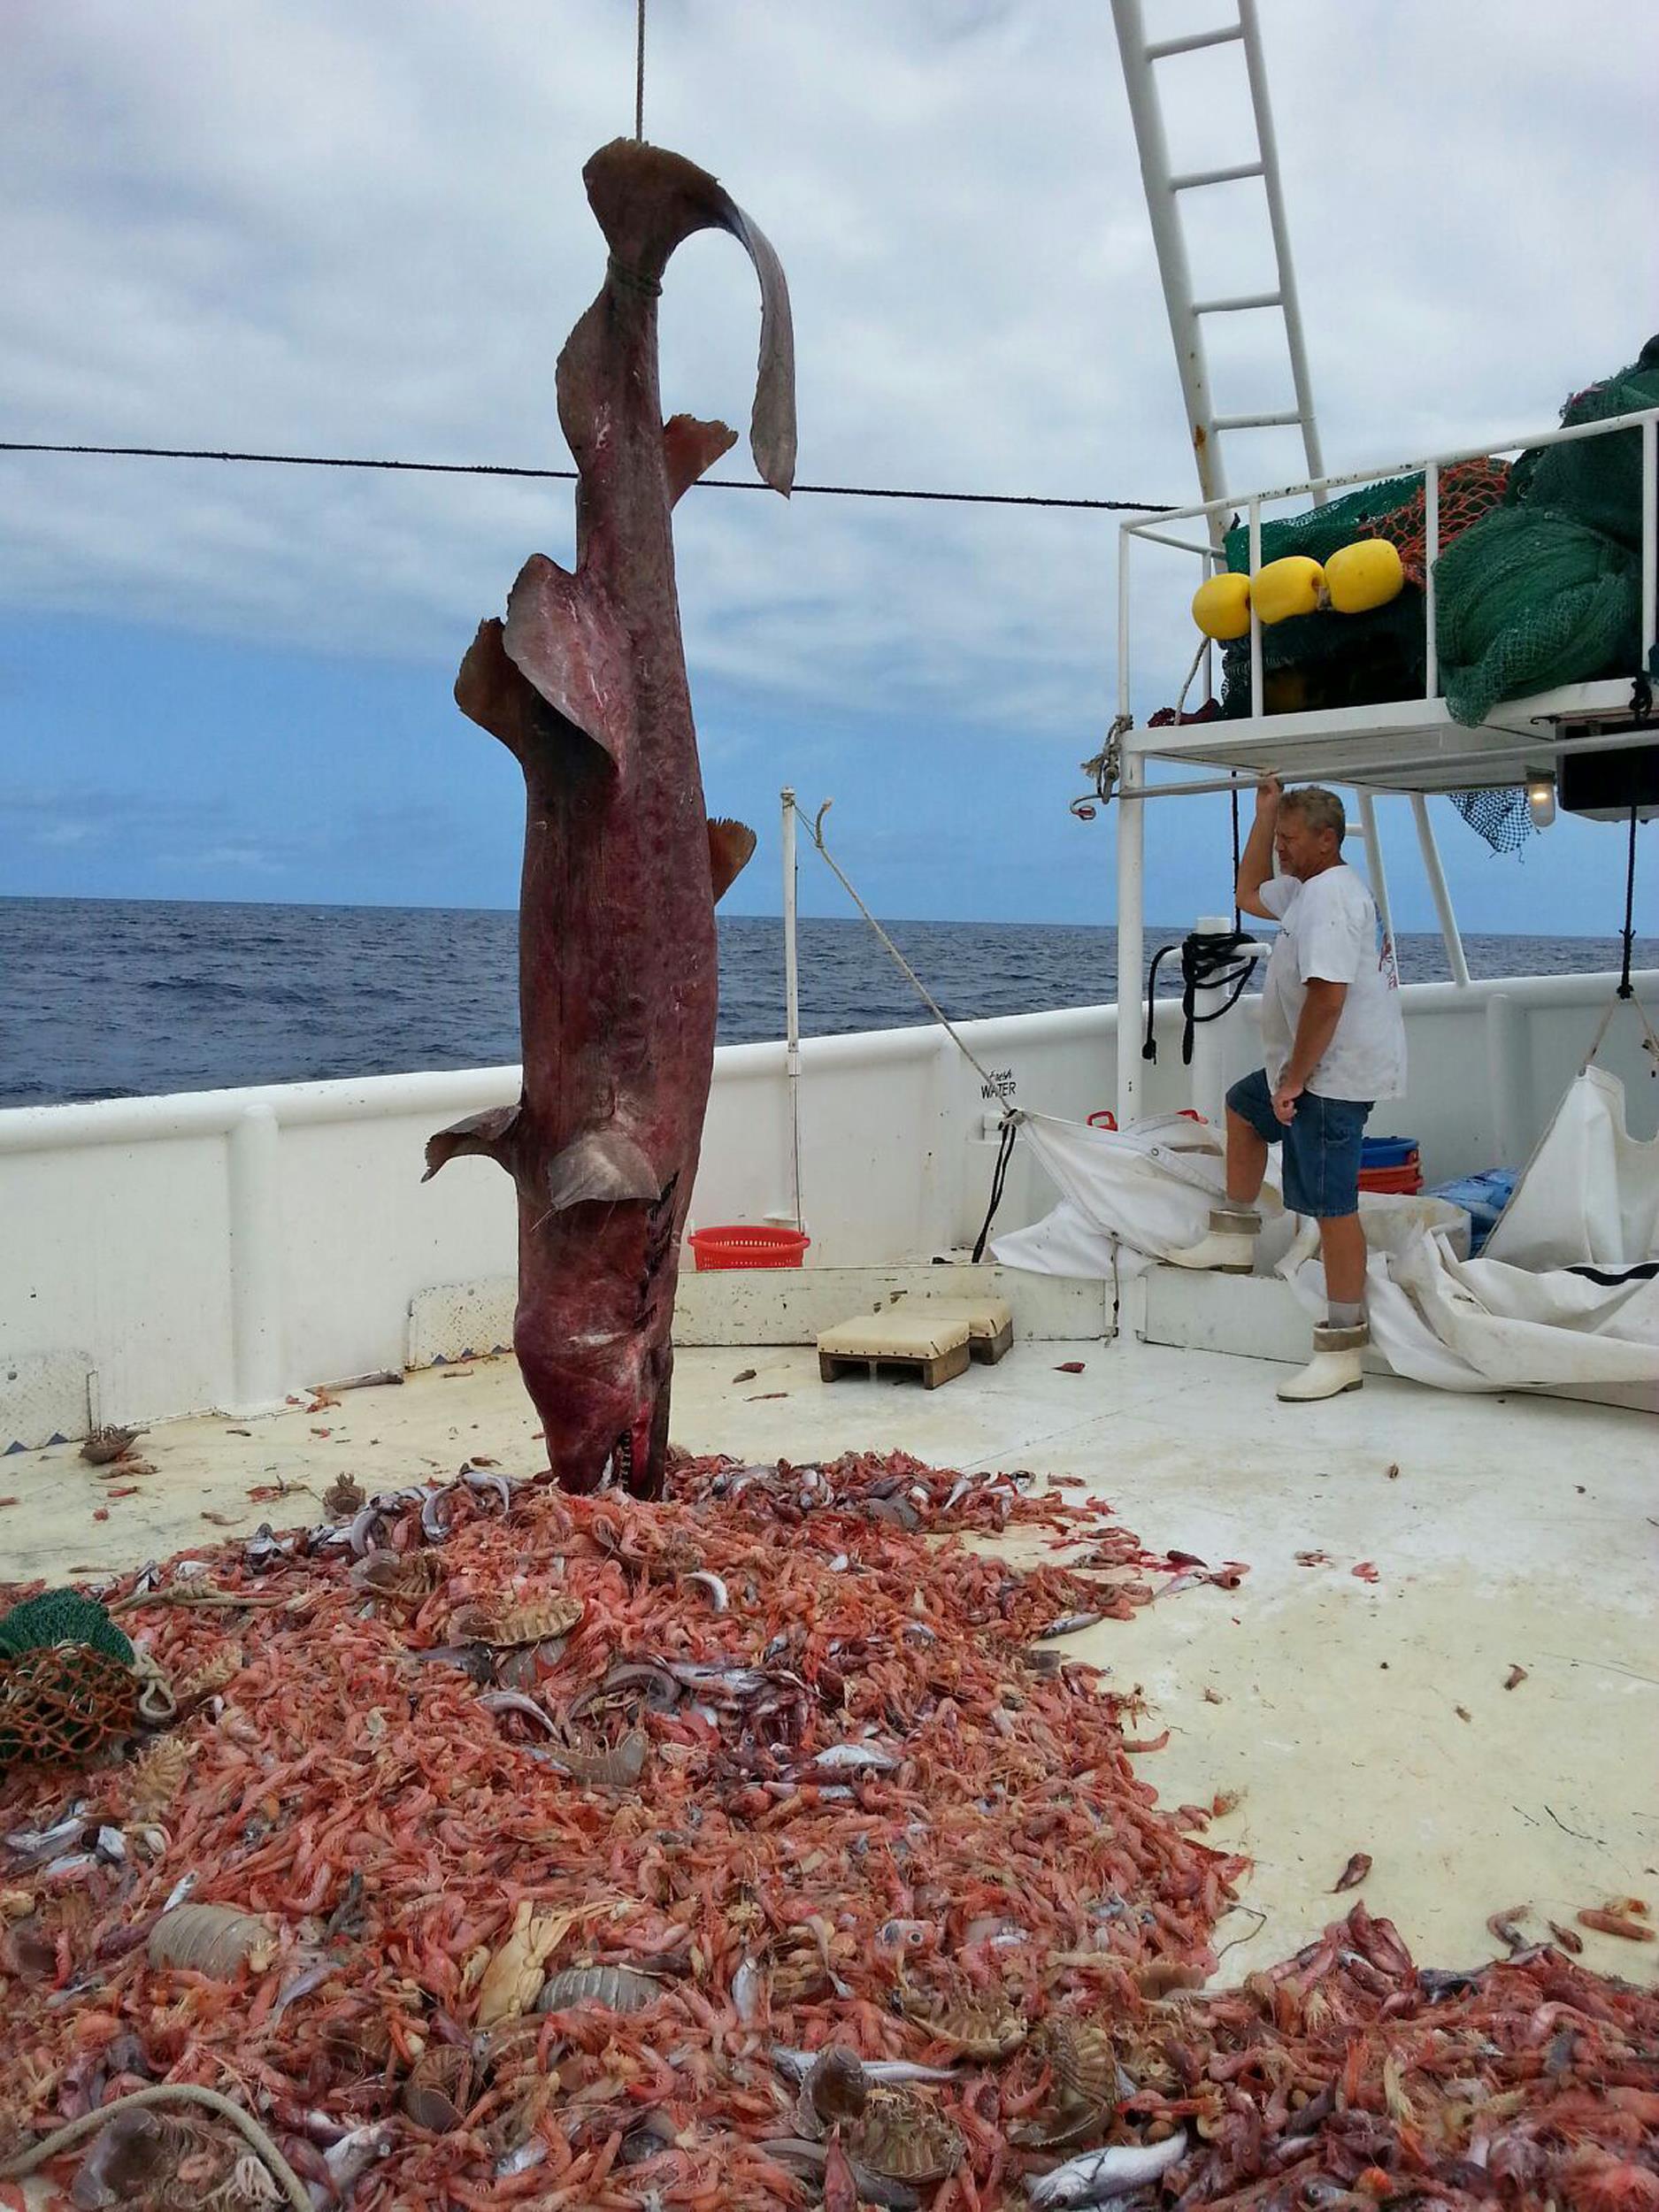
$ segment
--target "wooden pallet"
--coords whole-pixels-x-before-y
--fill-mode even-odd
[[[831,1352],[819,1348],[820,1379],[829,1383],[850,1376],[894,1380],[917,1379],[929,1391],[964,1372],[970,1363],[970,1343],[965,1340],[933,1355],[887,1352],[875,1355]]]
[[[995,1329],[972,1325],[968,1347],[972,1359],[983,1363],[996,1363],[1009,1352],[1014,1340],[1011,1317]]]

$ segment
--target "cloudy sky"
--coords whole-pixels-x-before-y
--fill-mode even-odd
[[[0,437],[564,465],[551,368],[603,265],[579,177],[587,153],[633,125],[634,6],[614,0],[8,0],[0,116]],[[0,454],[0,892],[503,906],[515,900],[520,821],[517,770],[449,698],[457,657],[531,550],[572,557],[568,485]],[[717,172],[780,249],[795,301],[803,481],[1183,501],[1195,494],[1108,6],[1097,0],[649,0],[646,131]],[[680,590],[710,809],[752,819],[764,842],[732,906],[776,910],[778,787],[829,798],[843,864],[892,916],[1109,919],[1112,833],[1066,813],[1115,702],[1116,522],[1106,517],[703,490],[679,510]],[[1652,0],[1260,0],[1326,463],[1352,469],[1550,423],[1566,394],[1630,361],[1659,320]],[[1502,861],[1437,808],[1466,926],[1609,933],[1616,832],[1566,822]],[[751,272],[732,240],[705,235],[676,257],[663,304],[667,404],[747,422],[758,319]],[[1151,912],[1172,919],[1226,901],[1221,803],[1168,803],[1151,833]],[[1176,161],[1213,166],[1247,150],[1235,49],[1168,64]],[[1266,272],[1258,187],[1226,187],[1191,239],[1199,288],[1256,289]],[[1271,334],[1235,317],[1212,361],[1224,407],[1284,403],[1288,375]],[[1172,696],[1186,666],[1185,578],[1173,574],[1145,641],[1141,712]],[[1432,922],[1400,799],[1383,806],[1400,921]],[[1294,451],[1264,438],[1230,448],[1233,487],[1294,475]],[[1215,21],[1219,0],[1145,0],[1155,35]],[[816,864],[803,876],[808,910],[846,910]]]

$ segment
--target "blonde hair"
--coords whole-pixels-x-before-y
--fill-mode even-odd
[[[1347,834],[1345,809],[1340,797],[1329,789],[1316,785],[1300,787],[1286,793],[1281,801],[1280,811],[1290,810],[1298,813],[1310,830],[1333,830],[1340,845]]]

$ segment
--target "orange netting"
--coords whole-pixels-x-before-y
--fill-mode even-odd
[[[1502,502],[1509,480],[1508,464],[1484,457],[1445,466],[1440,475],[1439,527],[1440,550],[1482,515]],[[1422,589],[1426,580],[1425,548],[1425,491],[1421,485],[1402,506],[1379,519],[1368,534],[1387,538],[1399,550],[1407,580]]]
[[[135,1726],[138,1687],[134,1674],[119,1660],[85,1645],[61,1645],[29,1649],[12,1658],[0,1659],[0,1771],[14,1762],[48,1764],[68,1760],[81,1762]]]

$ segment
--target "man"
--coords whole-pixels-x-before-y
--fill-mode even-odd
[[[1362,1133],[1374,1102],[1402,1093],[1406,1069],[1404,1035],[1391,947],[1379,948],[1378,912],[1364,883],[1340,856],[1347,826],[1340,799],[1317,786],[1285,793],[1271,777],[1257,790],[1255,822],[1240,862],[1235,895],[1243,911],[1281,925],[1268,963],[1263,993],[1262,1033],[1265,1067],[1233,1086],[1226,1100],[1226,1206],[1211,1212],[1209,1235],[1196,1246],[1170,1256],[1180,1266],[1249,1272],[1261,1218],[1255,1210],[1271,1143],[1284,1145],[1284,1198],[1288,1208],[1317,1219],[1328,1303],[1327,1325],[1315,1329],[1313,1362],[1276,1394],[1290,1402],[1325,1398],[1362,1386],[1362,1350],[1370,1340],[1364,1312],[1366,1244],[1357,1210]]]

